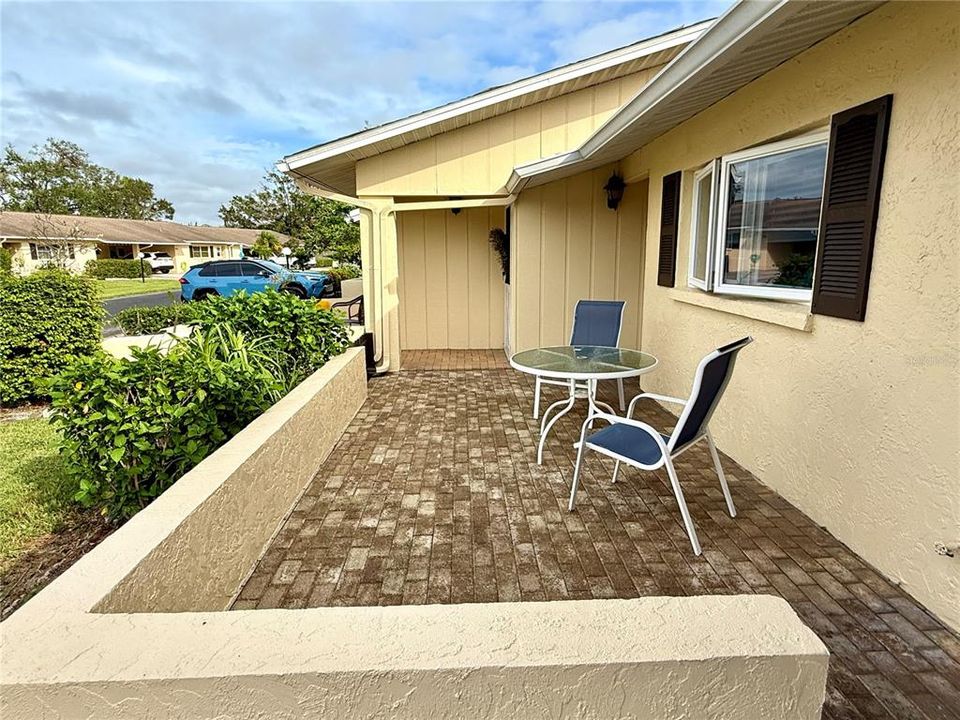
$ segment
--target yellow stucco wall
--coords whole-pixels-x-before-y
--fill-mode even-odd
[[[397,234],[399,265],[400,344],[403,349],[442,348],[469,349],[502,348],[504,338],[504,289],[499,260],[489,245],[489,232],[494,227],[504,228],[504,208],[467,208],[455,215],[449,210],[402,212],[397,214]]]
[[[628,101],[660,70],[658,66],[587,88],[427,139],[358,162],[356,167],[358,196],[413,196],[486,195],[501,192],[515,166],[575,148],[618,108]]]
[[[758,341],[742,353],[735,376],[712,425],[719,446],[910,592],[953,627],[960,627],[960,561],[935,554],[934,543],[960,544],[960,243],[960,181],[960,98],[958,38],[960,19],[956,4],[890,3],[666,134],[623,163],[628,176],[649,173],[649,215],[645,270],[643,347],[660,358],[660,366],[643,381],[650,390],[686,396],[699,358],[717,345],[748,334]],[[736,299],[717,299],[724,312],[676,300],[689,290],[669,290],[656,285],[661,177],[680,168],[688,172],[714,157],[810,126],[827,123],[830,114],[891,92],[894,99],[865,323],[813,315],[809,333],[741,316]],[[684,176],[677,286],[685,287],[690,225],[691,177]]]
[[[50,265],[50,260],[33,260],[30,251],[30,241],[11,240],[3,242],[3,247],[12,252],[12,269],[14,273],[27,275],[36,270]],[[78,273],[83,272],[88,261],[97,259],[96,245],[90,243],[77,243],[74,248],[74,258],[66,262],[66,269]]]
[[[574,306],[579,299],[622,299],[626,301],[620,343],[625,347],[639,347],[641,320],[643,230],[646,216],[646,183],[630,184],[617,211],[607,209],[604,187],[615,166],[608,166],[522,192],[514,206],[511,268],[513,299],[511,306],[511,344],[515,351],[541,346],[566,344],[569,340]]]

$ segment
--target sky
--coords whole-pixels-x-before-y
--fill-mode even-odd
[[[177,221],[220,225],[218,209],[234,195],[252,191],[277,160],[306,147],[435,106],[722,13],[730,0],[681,0],[658,2],[337,3],[189,2],[4,2],[0,3],[0,140],[23,151],[49,137],[69,139],[87,150],[94,162],[154,183],[156,194],[174,203]]]

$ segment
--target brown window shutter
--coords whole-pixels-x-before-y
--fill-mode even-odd
[[[662,187],[661,220],[659,244],[658,273],[658,285],[666,287],[674,287],[675,281],[675,274],[680,197],[681,171],[663,177]]]
[[[818,247],[812,305],[812,313],[860,321],[864,321],[892,98],[888,95],[832,116],[832,120],[818,240]]]

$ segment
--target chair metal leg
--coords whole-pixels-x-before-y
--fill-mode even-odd
[[[626,408],[625,399],[624,384],[624,380],[621,378],[617,380],[618,384],[619,404],[621,412],[625,412]]]
[[[587,428],[590,421],[588,419],[583,423],[581,431],[580,438],[578,445],[578,450],[568,507],[568,509],[571,513],[575,509],[576,497],[579,482],[579,478],[585,447],[585,437]]]
[[[616,484],[618,477],[620,466],[620,461],[616,460],[612,479],[612,483]]]
[[[672,460],[668,457],[665,464],[684,523],[695,554],[699,556],[701,553],[701,547],[688,509],[683,494]]]
[[[536,376],[535,381],[535,393],[534,408],[533,415],[534,419],[539,419],[540,410],[541,382],[540,376]]]
[[[716,447],[709,430],[706,434],[707,441],[727,505],[729,513],[731,517],[736,517],[736,509],[722,467]]]

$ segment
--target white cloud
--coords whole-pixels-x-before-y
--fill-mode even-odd
[[[280,157],[313,144],[441,104],[463,96],[719,13],[726,4],[709,0],[666,3],[208,3],[90,3],[4,2],[0,7],[2,26],[2,139],[23,149],[50,136],[65,137],[86,148],[96,162],[153,181],[158,194],[174,202],[178,220],[217,223],[217,208],[231,196],[254,189],[263,172]]]

